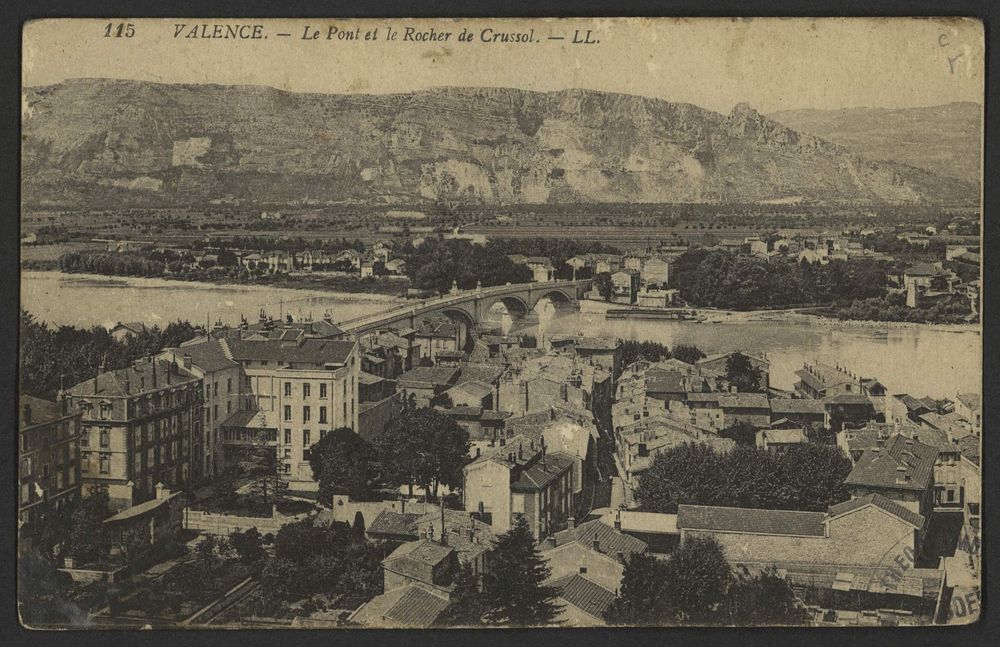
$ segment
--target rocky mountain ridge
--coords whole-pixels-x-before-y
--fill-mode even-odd
[[[443,88],[400,94],[304,94],[257,86],[175,85],[104,79],[78,79],[25,91],[22,154],[25,204],[90,205],[112,203],[149,206],[194,204],[227,196],[245,200],[311,200],[374,204],[464,203],[493,204],[594,202],[601,203],[745,202],[798,200],[833,203],[959,203],[977,199],[976,186],[902,164],[869,161],[843,147],[783,125],[741,103],[727,116],[691,105],[638,96],[585,90],[537,92],[503,88]]]

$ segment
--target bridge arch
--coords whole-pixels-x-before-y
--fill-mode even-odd
[[[475,316],[466,310],[460,307],[448,307],[438,311],[449,319],[460,324],[461,331],[460,346],[463,350],[467,350],[472,342],[472,333],[475,329],[477,324]]]
[[[522,298],[516,295],[504,295],[487,301],[483,304],[485,307],[484,312],[489,310],[499,303],[503,304],[511,316],[520,317],[524,317],[530,310],[529,304]]]
[[[554,304],[568,303],[574,300],[575,295],[568,294],[565,290],[558,288],[555,288],[543,291],[540,291],[536,294],[532,294],[531,301],[531,308],[534,309],[542,299],[548,298]]]

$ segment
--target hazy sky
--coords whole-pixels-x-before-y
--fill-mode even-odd
[[[438,86],[506,86],[545,91],[577,87],[645,95],[727,112],[738,102],[747,102],[762,112],[802,108],[903,107],[983,100],[984,46],[982,27],[975,21],[936,19],[652,19],[464,20],[270,21],[176,20],[133,20],[133,38],[105,38],[106,20],[45,20],[27,24],[24,34],[24,78],[26,85],[45,85],[76,77],[114,77],[174,83],[260,84],[295,91],[336,92],[396,92]],[[175,39],[175,24],[185,23],[184,35],[197,23],[263,24],[260,40]],[[535,42],[524,44],[483,43],[482,30],[521,31],[533,27]],[[406,25],[453,32],[448,41],[427,43],[402,41]],[[378,28],[377,41],[325,40],[330,24],[344,32],[360,27],[360,34]],[[575,29],[589,30],[597,44],[571,45]],[[302,40],[306,24],[322,31],[318,40]],[[456,41],[464,26],[475,36],[472,43]],[[401,33],[396,41],[386,41],[386,27],[390,24]]]

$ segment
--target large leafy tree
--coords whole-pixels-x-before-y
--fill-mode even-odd
[[[656,455],[652,465],[639,479],[635,496],[644,511],[675,513],[678,503],[717,504],[723,500],[727,481],[725,468],[723,464],[726,459],[725,455],[717,453],[705,444],[687,443]]]
[[[378,466],[376,453],[371,444],[347,427],[341,427],[328,433],[312,446],[309,459],[314,478],[318,481],[320,499],[329,501],[334,494],[348,494],[352,499],[364,500],[370,497],[376,485]]]
[[[718,542],[710,537],[695,537],[686,540],[667,560],[645,554],[633,556],[626,564],[619,594],[605,612],[605,619],[611,624],[637,626],[708,625],[750,626],[755,625],[795,625],[808,623],[808,614],[787,583],[772,567],[752,576],[745,568],[733,573]]]
[[[626,562],[619,593],[605,612],[605,620],[613,625],[643,626],[657,624],[657,608],[660,592],[668,573],[667,562],[650,554],[634,553]]]
[[[772,565],[753,576],[744,566],[736,572],[728,596],[729,622],[736,626],[762,626],[803,625],[809,623],[809,613],[785,580]]]
[[[763,374],[761,370],[754,366],[749,358],[741,353],[734,353],[726,361],[726,379],[741,392],[762,392],[767,385],[762,384]]]
[[[524,517],[519,517],[511,529],[496,540],[491,560],[497,566],[489,571],[484,577],[485,598],[488,609],[484,620],[489,624],[517,627],[541,626],[553,623],[559,609],[555,599],[558,593],[556,588],[543,584],[550,577],[550,569],[540,553]]]
[[[381,462],[388,478],[398,485],[408,485],[411,497],[414,485],[419,485],[436,498],[440,484],[450,487],[460,486],[462,480],[462,469],[467,461],[469,446],[468,432],[459,426],[452,418],[432,408],[406,408],[397,419],[391,423],[375,442]]]
[[[673,347],[671,352],[674,358],[689,364],[694,364],[699,360],[707,356],[701,349],[696,346],[688,344],[678,344]]]

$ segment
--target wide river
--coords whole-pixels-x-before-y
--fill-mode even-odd
[[[577,333],[656,341],[672,346],[679,343],[693,344],[710,353],[738,350],[766,353],[771,363],[771,386],[790,389],[795,380],[794,372],[806,361],[822,361],[841,365],[858,375],[879,378],[893,393],[906,392],[917,396],[954,397],[957,392],[981,392],[981,337],[978,331],[948,329],[931,326],[889,328],[887,337],[875,337],[871,328],[847,324],[822,325],[798,318],[713,324],[656,320],[607,320],[602,313],[584,306],[581,312],[561,312],[555,317],[550,306],[539,315],[542,334]],[[181,319],[197,322],[222,320],[226,324],[237,324],[242,314],[254,321],[261,307],[277,318],[280,312],[319,318],[329,309],[336,321],[379,311],[399,301],[393,297],[247,286],[218,285],[150,279],[67,275],[56,272],[22,272],[21,305],[39,319],[54,324],[110,326],[119,321],[138,321],[161,325]]]

